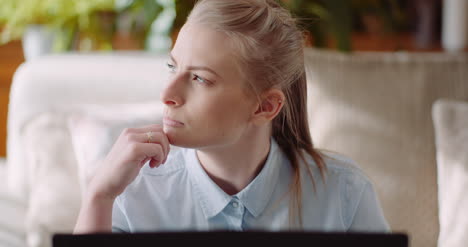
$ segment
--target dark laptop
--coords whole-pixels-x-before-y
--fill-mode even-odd
[[[240,247],[249,246],[284,246],[288,247],[297,246],[343,247],[355,246],[362,247],[408,247],[408,235],[401,233],[348,233],[326,232],[274,232],[252,231],[239,232],[235,231],[216,231],[200,232],[159,232],[137,233],[117,233],[83,234],[76,235],[68,234],[55,234],[53,237],[53,247],[100,247],[109,246],[113,247],[154,246],[180,246],[184,245],[191,246],[227,246],[236,245]]]

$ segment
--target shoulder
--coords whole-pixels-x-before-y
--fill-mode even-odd
[[[349,157],[345,155],[336,152],[320,150],[319,151],[325,165],[324,176],[325,174],[325,180],[328,180],[344,182],[349,185],[354,184],[370,184],[371,180],[369,176],[360,168],[359,164]],[[318,167],[317,163],[310,155],[306,155],[306,160],[307,164],[314,174],[320,174],[320,171]]]
[[[331,193],[335,194],[336,198],[339,202],[342,220],[345,226],[348,227],[352,224],[354,218],[359,207],[363,207],[369,210],[381,207],[373,200],[369,200],[369,198],[377,198],[373,183],[371,179],[359,166],[359,164],[350,158],[342,154],[328,151],[322,151],[321,153],[326,166],[324,189],[324,193]],[[308,163],[313,169],[319,171],[314,160]]]
[[[358,163],[357,163],[349,157],[335,152],[325,151],[327,152],[322,152],[326,166],[327,171],[326,174],[328,179],[337,183],[340,187],[340,189],[343,199],[348,202],[353,199],[359,199],[361,195],[365,188],[372,185],[370,177],[360,168]]]
[[[351,208],[356,207],[365,190],[369,187],[373,187],[371,179],[359,166],[355,161],[345,155],[327,151],[323,153],[324,160],[327,168],[326,177],[330,183],[336,183],[339,187],[342,203]]]

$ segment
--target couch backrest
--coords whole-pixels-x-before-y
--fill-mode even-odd
[[[406,53],[358,52],[350,54],[309,49],[306,53],[308,79],[310,127],[314,142],[318,147],[330,149],[347,155],[358,163],[374,182],[383,205],[384,212],[393,230],[409,233],[411,240],[411,246],[436,246],[439,231],[438,212],[436,152],[431,112],[433,103],[440,98],[468,100],[468,54],[430,53]]]

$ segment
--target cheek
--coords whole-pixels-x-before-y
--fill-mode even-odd
[[[173,145],[194,148],[206,147],[216,145],[221,145],[231,143],[240,137],[247,127],[253,106],[251,100],[246,96],[240,93],[227,93],[209,94],[200,92],[194,97],[188,97],[184,107],[185,119],[188,123],[187,128],[168,130],[167,134],[170,140]],[[226,90],[223,92],[230,92]]]
[[[240,125],[246,125],[250,111],[246,103],[245,99],[238,96],[231,96],[219,97],[208,104],[200,104],[200,111],[203,118],[200,118],[198,122],[206,126],[216,127],[224,129],[225,128],[234,128]]]

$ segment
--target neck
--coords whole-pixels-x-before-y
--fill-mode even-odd
[[[256,133],[245,135],[236,142],[227,146],[205,149],[197,150],[197,155],[200,162],[205,171],[216,184],[228,194],[232,195],[236,194],[243,189],[256,177],[263,167],[268,155],[270,147],[270,131],[256,131]]]

